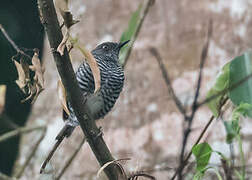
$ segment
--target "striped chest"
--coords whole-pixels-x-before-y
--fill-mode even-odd
[[[101,80],[101,93],[103,97],[104,102],[104,106],[100,113],[99,112],[98,118],[102,118],[103,117],[112,109],[122,90],[124,82],[124,73],[122,69],[118,64],[114,63],[108,63],[101,61],[97,60],[98,65],[100,70]],[[93,93],[95,88],[94,85],[94,79],[90,68],[88,64],[87,63],[83,63],[78,69],[76,73],[77,80],[82,91],[84,95],[87,95]]]

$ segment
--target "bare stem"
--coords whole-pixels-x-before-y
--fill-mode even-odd
[[[0,23],[0,29],[5,37],[12,46],[17,52],[18,53],[19,53],[29,58],[30,59],[32,59],[30,56],[20,49],[10,37],[2,25]]]
[[[194,144],[193,146],[197,145],[200,141],[213,121],[214,119],[214,117],[213,114],[209,120],[200,134],[198,138]],[[181,165],[176,171],[171,179],[172,180],[174,180],[177,175],[178,175],[179,171],[183,171],[183,170],[192,154],[192,149],[186,157],[183,164],[181,164]],[[228,99],[227,97],[223,99],[220,104],[218,111],[221,112],[222,107],[225,105]]]
[[[35,154],[40,144],[44,138],[46,133],[46,128],[45,126],[42,130],[42,135],[41,133],[40,137],[32,149],[30,154],[28,156],[25,162],[24,163],[17,172],[15,176],[14,174],[15,177],[19,179],[22,176],[25,169],[29,164],[32,158]]]
[[[41,130],[45,128],[45,127],[43,124],[42,126],[40,125],[38,126],[24,127],[18,128],[9,132],[6,133],[0,136],[0,142],[2,142],[8,140],[8,139],[19,135],[24,133],[28,133],[36,130]]]
[[[132,49],[134,43],[139,33],[143,22],[149,10],[149,8],[154,2],[154,0],[146,0],[146,1],[143,6],[142,11],[140,14],[140,16],[136,26],[137,26],[136,30],[132,36],[129,43],[128,47],[126,51],[126,56],[125,54],[124,59],[120,60],[120,64],[121,63],[123,67],[125,67],[127,62]]]
[[[63,168],[60,172],[59,174],[55,179],[55,180],[59,180],[68,168],[73,161],[76,156],[85,142],[86,140],[85,136],[80,143],[79,145],[74,152],[70,157],[65,164]]]
[[[13,178],[6,175],[0,172],[0,179],[3,180],[18,180],[15,178]]]
[[[173,89],[170,79],[169,75],[160,55],[157,49],[152,47],[152,48],[149,49],[151,53],[156,59],[158,62],[160,68],[162,72],[162,75],[168,88],[169,93],[171,96],[177,107],[181,113],[185,116],[186,114],[186,112],[182,104],[178,98],[177,97]]]

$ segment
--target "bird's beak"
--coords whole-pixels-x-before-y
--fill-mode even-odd
[[[120,42],[118,46],[118,48],[119,50],[131,40],[128,40],[124,42]]]

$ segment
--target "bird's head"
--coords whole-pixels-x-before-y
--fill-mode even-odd
[[[99,45],[93,50],[92,49],[92,54],[97,58],[104,60],[111,61],[118,61],[120,49],[126,44],[130,41],[129,40],[121,43],[107,42],[106,42]]]

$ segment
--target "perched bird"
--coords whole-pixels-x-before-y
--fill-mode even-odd
[[[91,52],[95,59],[97,63],[100,70],[101,81],[101,85],[100,92],[103,102],[103,107],[97,112],[93,118],[95,120],[102,118],[112,109],[122,90],[124,83],[124,73],[122,68],[119,63],[119,52],[122,47],[130,41],[126,41],[122,43],[106,42],[99,45],[93,50]],[[69,137],[72,133],[75,128],[79,123],[69,102],[67,102],[68,107],[70,114],[68,115],[63,109],[63,118],[66,122],[65,126],[62,129],[59,133],[56,138],[57,141],[42,165],[40,172],[41,173],[59,145],[65,137]],[[93,75],[90,66],[85,60],[79,67],[76,73],[76,77],[80,88],[84,96],[88,96],[94,93],[95,87]]]

